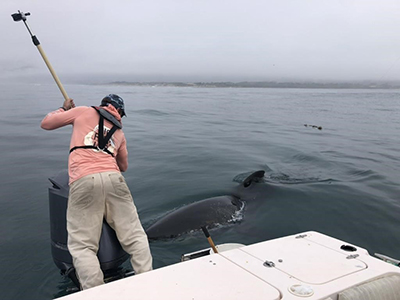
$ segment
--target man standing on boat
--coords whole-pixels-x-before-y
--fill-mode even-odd
[[[70,191],[69,196],[67,214],[68,248],[73,258],[73,264],[76,270],[82,289],[87,289],[104,283],[104,276],[101,270],[97,255],[103,219],[114,229],[123,249],[131,255],[131,264],[136,274],[152,270],[152,258],[147,237],[140,222],[130,191],[121,173],[128,169],[128,155],[125,136],[122,130],[121,119],[125,114],[124,102],[122,98],[114,94],[110,94],[103,99],[100,107],[88,107],[84,106],[76,107],[72,99],[65,100],[62,107],[50,113],[41,121],[41,128],[48,130],[52,130],[68,125],[73,125],[68,166]]]

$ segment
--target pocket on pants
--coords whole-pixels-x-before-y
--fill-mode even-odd
[[[94,176],[89,175],[80,179],[75,182],[70,186],[70,190],[69,205],[73,205],[78,207],[82,207],[92,202],[93,198],[94,184]]]
[[[116,173],[109,174],[109,176],[115,193],[120,196],[125,196],[130,195],[130,191],[126,183],[124,178],[121,174],[117,173]]]

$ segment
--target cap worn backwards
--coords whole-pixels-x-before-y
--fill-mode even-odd
[[[101,106],[105,106],[109,104],[113,105],[116,109],[121,109],[121,116],[126,116],[125,112],[124,101],[122,98],[115,94],[110,94],[108,95],[102,99],[101,104]]]

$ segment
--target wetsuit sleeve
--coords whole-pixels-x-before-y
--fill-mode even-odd
[[[46,115],[46,117],[42,120],[41,124],[41,128],[45,129],[46,130],[51,130],[59,128],[68,125],[73,124],[74,120],[81,112],[84,107],[77,107],[66,111],[65,111],[61,108]]]
[[[116,159],[118,166],[121,172],[125,172],[127,170],[128,166],[128,154],[125,137],[124,137],[120,147],[118,150],[118,155],[117,153]]]

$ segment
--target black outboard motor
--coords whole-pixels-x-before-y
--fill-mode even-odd
[[[66,215],[69,190],[68,182],[69,178],[67,170],[64,170],[49,179],[53,186],[49,188],[49,203],[50,217],[51,239],[51,247],[53,260],[63,275],[67,275],[79,289],[80,285],[75,273],[72,262],[72,258],[67,247],[67,238]],[[117,238],[114,230],[103,220],[102,232],[99,245],[99,249],[97,254],[100,264],[102,270],[105,274],[117,269],[129,256],[122,248]],[[121,276],[123,278],[126,274]]]

